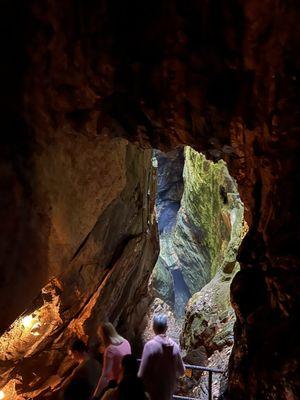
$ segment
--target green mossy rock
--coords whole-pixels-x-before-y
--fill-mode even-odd
[[[239,267],[235,259],[245,231],[244,224],[244,208],[239,196],[235,180],[229,174],[225,162],[212,163],[188,146],[185,150],[184,189],[180,212],[182,219],[178,218],[176,228],[176,241],[178,257],[184,265],[183,272],[186,281],[194,294],[186,306],[185,320],[181,337],[181,344],[188,354],[199,348],[205,348],[207,358],[215,352],[231,346],[233,342],[233,326],[235,318],[230,302],[230,284]],[[188,254],[189,260],[183,250],[184,242],[189,242],[189,248],[193,248],[193,252]]]
[[[170,272],[168,271],[167,266],[163,259],[159,255],[157,262],[153,271],[151,277],[150,285],[151,291],[154,297],[157,297],[163,300],[172,307],[174,306],[174,293],[173,280]]]
[[[207,336],[206,343],[216,337],[218,341],[223,341],[224,334],[216,331],[209,314],[213,312],[217,317],[231,312],[229,297],[229,285],[237,269],[236,256],[243,234],[244,218],[243,220],[244,208],[239,196],[235,180],[230,176],[225,161],[214,163],[206,159],[204,155],[197,152],[190,147],[186,147],[184,151],[184,163],[182,163],[182,156],[179,152],[163,156],[158,154],[158,167],[159,185],[157,207],[160,230],[160,255],[151,280],[151,286],[155,295],[171,305],[176,302],[174,309],[179,310],[182,316],[188,298],[195,294],[188,306],[188,320],[184,333],[187,337],[184,345],[188,348],[194,348],[197,334]],[[178,191],[174,191],[180,181],[180,165],[182,166],[183,186],[182,198]],[[210,306],[205,305],[197,298],[203,294],[207,297],[211,293]],[[174,199],[178,205],[178,213],[174,214]],[[195,317],[189,310],[195,308],[193,303],[197,304]],[[202,324],[209,324],[208,328],[202,332]],[[230,322],[230,329],[224,328],[225,333],[233,327]],[[172,166],[174,174],[169,174]],[[181,281],[176,281],[181,274]],[[174,286],[176,291],[174,295]]]
[[[190,147],[186,147],[184,152],[185,160],[183,175],[184,179],[184,190],[180,209],[177,216],[177,221],[174,231],[174,246],[182,271],[183,276],[192,294],[196,293],[214,277],[216,273],[224,268],[224,272],[231,274],[234,267],[237,251],[241,241],[241,233],[243,229],[243,220],[244,208],[239,196],[236,183],[229,174],[225,161],[214,163],[206,159],[204,155],[197,152]]]

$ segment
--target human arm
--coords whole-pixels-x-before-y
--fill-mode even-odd
[[[140,367],[138,373],[138,377],[142,378],[143,379],[147,374],[147,370],[149,369],[149,365],[151,353],[149,343],[146,343],[143,350]]]
[[[64,383],[64,388],[60,393],[60,400],[64,399],[65,400],[72,399],[77,389],[77,387],[78,381],[82,380],[82,370],[84,366],[84,363],[80,363],[76,365],[76,366],[73,370],[69,377],[68,377]]]
[[[100,396],[102,392],[108,384],[109,382],[109,376],[110,376],[113,365],[113,360],[112,355],[107,348],[104,353],[103,362],[103,366],[101,375],[94,393],[93,397],[96,398]]]

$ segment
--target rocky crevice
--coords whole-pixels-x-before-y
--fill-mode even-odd
[[[221,162],[214,164],[187,146],[184,151],[184,161],[179,156],[179,152],[175,158],[173,153],[158,157],[158,174],[160,178],[158,185],[157,204],[156,204],[158,224],[160,231],[160,255],[152,276],[151,287],[155,295],[159,297],[173,307],[181,307],[183,312],[179,315],[183,316],[185,304],[190,297],[210,282],[227,257],[226,270],[229,277],[234,268],[236,256],[240,241],[239,230],[232,228],[236,225],[240,226],[243,216],[243,207],[234,181],[230,176],[225,164]],[[174,297],[179,296],[182,291],[182,299],[175,302]],[[182,189],[178,192],[178,183],[181,176],[180,185]]]
[[[156,203],[158,222],[160,229],[160,254],[151,277],[150,290],[157,297],[150,308],[150,320],[153,312],[164,311],[170,316],[170,335],[181,342],[185,361],[190,364],[202,365],[222,369],[227,373],[229,356],[233,345],[233,329],[235,318],[230,302],[230,285],[240,266],[236,260],[240,244],[247,231],[247,226],[244,220],[244,206],[240,199],[236,183],[230,175],[224,162],[213,163],[200,154],[186,146],[184,150],[184,163],[182,164],[178,154],[174,152],[158,156],[158,190]],[[195,396],[203,400],[207,397],[208,385],[206,377],[196,372],[182,381],[181,394]],[[220,383],[224,392],[226,386],[225,375],[214,376],[214,396],[220,395]],[[177,189],[180,175],[183,180],[179,199]],[[144,334],[145,338],[149,336],[149,325]],[[169,199],[177,200],[176,207]]]
[[[161,298],[164,301],[173,309],[179,305],[178,293],[180,288],[176,287],[174,276],[180,267],[176,253],[176,249],[173,244],[177,218],[183,192],[183,179],[182,175],[184,166],[183,149],[178,149],[166,154],[156,151],[154,154],[157,173],[156,215],[159,233],[160,253],[153,272],[151,276],[150,289],[152,296]]]

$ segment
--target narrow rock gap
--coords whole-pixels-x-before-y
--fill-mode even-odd
[[[149,283],[149,290],[152,300],[148,316],[147,326],[143,334],[144,341],[152,336],[151,323],[153,313],[164,312],[169,316],[169,335],[180,344],[186,363],[219,368],[226,371],[233,343],[233,335],[234,313],[230,304],[230,284],[240,265],[236,261],[237,251],[247,229],[244,219],[244,208],[240,199],[236,183],[229,173],[225,161],[214,163],[190,148],[186,147],[166,153],[154,150],[153,155],[153,164],[157,170],[156,215],[159,233],[160,252]],[[201,399],[207,399],[207,376],[194,373],[182,380],[179,394],[195,396]],[[226,386],[226,372],[223,376],[214,376],[214,395],[219,396]]]

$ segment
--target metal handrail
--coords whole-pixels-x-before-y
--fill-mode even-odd
[[[199,370],[208,372],[208,399],[211,400],[212,400],[212,374],[215,373],[219,373],[223,374],[225,371],[218,369],[207,367],[195,365],[188,364],[184,364],[185,368],[195,370]],[[188,400],[196,400],[196,398],[188,397],[183,396],[173,395],[173,399]]]
[[[208,372],[208,400],[212,400],[212,374],[215,373],[220,373],[222,374],[226,371],[219,369],[213,368],[196,365],[188,364],[184,364],[185,368],[188,369],[204,371]],[[173,399],[188,400],[196,400],[197,398],[192,397],[188,397],[176,395],[173,395]],[[142,361],[138,358],[138,362]]]
[[[213,368],[201,366],[188,364],[184,364],[185,368],[190,369],[200,370],[215,373],[223,373],[226,372],[220,369]]]

